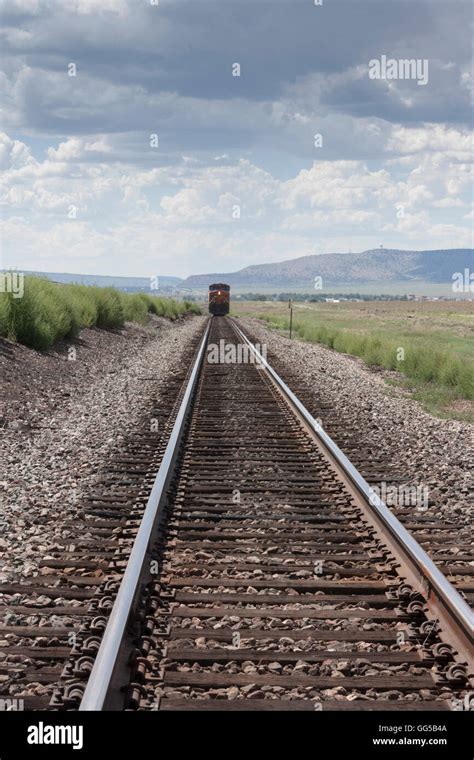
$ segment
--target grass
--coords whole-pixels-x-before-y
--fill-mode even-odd
[[[331,349],[358,357],[368,365],[398,372],[399,376],[391,377],[391,383],[404,387],[431,412],[441,416],[474,421],[474,311],[473,302],[436,302],[430,303],[384,302],[363,303],[342,302],[331,304],[295,304],[293,315],[293,334],[304,341],[321,343]],[[238,313],[244,316],[245,312],[264,319],[271,327],[284,332],[289,331],[289,312],[287,306],[276,303],[238,306]]]
[[[145,325],[151,313],[173,320],[189,313],[199,314],[201,309],[197,305],[188,301],[178,302],[169,298],[156,297],[145,294],[128,294],[113,289],[71,284],[67,285],[59,285],[45,279],[28,276],[24,280],[24,291],[21,298],[15,298],[11,292],[0,292],[0,335],[41,351],[47,350],[62,338],[76,338],[82,328],[95,327],[102,329],[122,328],[126,321]]]

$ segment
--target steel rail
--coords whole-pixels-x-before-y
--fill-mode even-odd
[[[144,566],[154,531],[166,500],[167,491],[173,475],[178,452],[191,407],[195,389],[204,358],[210,327],[210,320],[204,333],[162,461],[154,482],[130,556],[79,708],[83,711],[110,709],[108,695],[114,680],[114,675],[140,588]],[[427,554],[377,495],[350,461],[284,382],[234,321],[229,319],[239,338],[247,344],[257,361],[324,451],[329,453],[330,458],[353,485],[367,506],[389,533],[419,575],[408,577],[427,599],[429,590],[435,597],[435,606],[440,618],[458,628],[458,634],[454,638],[459,653],[470,663],[469,651],[472,646],[474,623],[474,613]]]
[[[173,474],[175,463],[185,424],[190,410],[194,392],[203,360],[211,323],[209,320],[199,347],[193,368],[161,463],[152,488],[114,604],[79,708],[80,711],[96,711],[104,709],[121,647],[126,634],[127,627],[140,584],[144,564],[148,553],[154,530],[166,497],[166,493]]]
[[[271,378],[278,389],[328,453],[330,457],[345,474],[361,496],[369,511],[377,518],[401,551],[412,570],[410,580],[415,580],[417,588],[425,599],[430,601],[436,614],[453,627],[450,642],[452,641],[462,661],[473,667],[474,612],[424,550],[379,497],[350,461],[289,388],[238,326],[232,318],[232,324],[238,335],[249,347],[258,362]],[[414,579],[413,572],[419,576]]]

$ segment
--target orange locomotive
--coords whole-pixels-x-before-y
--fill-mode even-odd
[[[218,283],[209,285],[209,312],[215,316],[226,316],[229,312],[230,290],[230,285],[222,283]]]

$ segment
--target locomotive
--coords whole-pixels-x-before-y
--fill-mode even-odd
[[[217,283],[209,285],[209,312],[214,316],[226,316],[229,312],[230,290],[230,285],[222,283]]]

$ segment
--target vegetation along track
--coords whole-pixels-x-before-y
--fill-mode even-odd
[[[212,318],[173,413],[168,419],[169,443],[143,465],[139,440],[123,466],[118,490],[114,480],[85,510],[94,525],[93,539],[79,540],[83,550],[57,562],[59,576],[53,589],[23,589],[29,599],[40,593],[62,602],[35,617],[21,596],[10,598],[7,654],[0,665],[16,698],[45,688],[38,702],[48,697],[50,708],[175,710],[180,709],[457,709],[469,699],[472,675],[472,615],[467,604],[406,530],[380,501],[369,500],[366,482],[265,363],[210,363],[206,358],[206,343],[246,344],[245,337],[231,319]],[[151,489],[150,462],[161,466],[145,507],[146,493]],[[94,589],[93,571],[99,558],[105,573]],[[83,572],[83,576],[68,575],[65,568]]]

